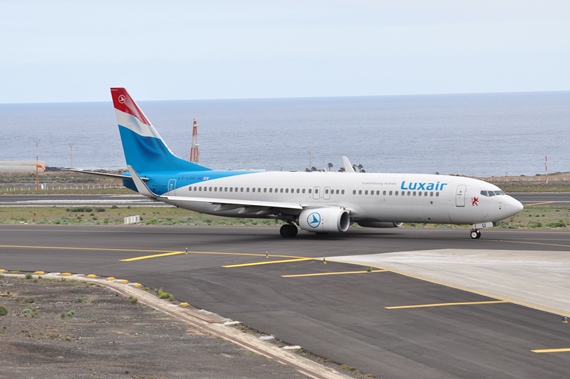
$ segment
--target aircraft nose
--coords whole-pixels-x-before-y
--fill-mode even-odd
[[[504,202],[504,209],[508,216],[513,216],[517,214],[522,211],[524,207],[523,204],[514,198],[510,196],[508,196],[508,200]]]

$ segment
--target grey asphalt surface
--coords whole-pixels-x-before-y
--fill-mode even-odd
[[[321,257],[377,254],[436,249],[470,249],[534,251],[549,250],[566,254],[570,249],[570,234],[566,231],[484,230],[481,240],[470,240],[467,229],[415,229],[353,230],[342,236],[300,233],[296,239],[282,239],[276,227],[176,227],[122,226],[116,227],[9,225],[0,225],[0,268],[25,270],[64,271],[122,278],[173,293],[176,298],[235,320],[291,344],[299,345],[313,353],[382,378],[560,378],[569,376],[570,361],[568,352],[536,354],[533,349],[570,348],[570,324],[563,324],[559,315],[509,303],[390,310],[385,307],[417,304],[492,301],[497,299],[391,272],[366,272],[366,267],[328,261],[325,265]],[[228,268],[223,266],[282,260],[290,262]],[[120,260],[172,252],[183,253],[130,261]],[[336,275],[283,277],[283,275],[326,274],[345,273]],[[292,260],[292,257],[318,258],[314,260]]]

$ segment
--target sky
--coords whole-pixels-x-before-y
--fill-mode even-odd
[[[566,0],[396,0],[302,0],[186,1],[178,0],[152,1],[0,0],[0,103],[75,102],[110,101],[109,86],[125,87],[139,100],[169,100],[357,96],[541,91],[570,91],[570,1]]]

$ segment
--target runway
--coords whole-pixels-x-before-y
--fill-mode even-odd
[[[567,231],[485,230],[481,240],[470,240],[467,229],[415,229],[353,230],[342,236],[301,233],[294,239],[281,239],[277,227],[201,227],[0,225],[0,268],[33,271],[88,273],[127,279],[155,288],[163,288],[182,301],[236,320],[290,344],[299,345],[313,353],[382,378],[561,378],[570,372],[570,324],[564,324],[558,311],[565,311],[568,305],[552,291],[560,283],[561,294],[568,293],[570,236]],[[535,297],[533,291],[549,298],[550,305]],[[339,261],[359,261],[359,266]],[[528,290],[519,285],[526,282]]]

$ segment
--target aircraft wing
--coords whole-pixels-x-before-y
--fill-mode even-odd
[[[166,202],[197,202],[206,203],[220,206],[215,210],[226,210],[244,207],[251,207],[267,209],[274,209],[278,208],[282,209],[303,210],[304,208],[301,204],[297,203],[275,202],[265,201],[245,200],[231,199],[211,198],[176,196],[161,196],[157,198]]]

